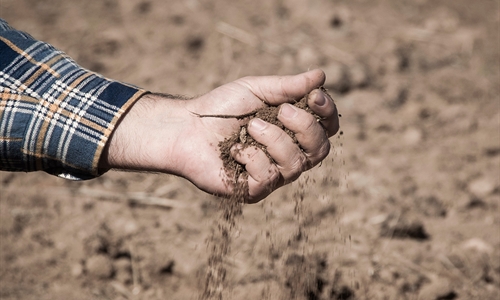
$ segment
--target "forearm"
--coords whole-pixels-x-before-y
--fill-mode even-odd
[[[88,179],[99,175],[98,165],[100,156],[109,136],[122,115],[145,91],[131,86],[107,79],[80,67],[63,53],[50,45],[34,39],[26,34],[11,28],[4,22],[0,20],[0,86],[0,169],[11,171],[31,171],[42,170],[52,174],[74,179]]]
[[[188,138],[190,127],[189,123],[193,118],[186,106],[188,100],[175,99],[172,95],[165,96],[156,94],[146,94],[141,97],[125,114],[114,130],[104,150],[100,160],[99,167],[103,170],[113,169],[160,172],[180,175],[183,165],[186,160],[178,149],[183,143],[179,140]]]

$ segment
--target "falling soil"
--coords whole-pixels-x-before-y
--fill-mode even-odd
[[[231,237],[236,224],[236,218],[242,214],[242,205],[248,197],[249,190],[247,181],[248,175],[245,170],[245,166],[236,161],[231,154],[231,149],[233,145],[238,143],[242,145],[242,149],[252,146],[262,149],[268,156],[271,161],[273,160],[267,151],[265,146],[257,142],[253,137],[249,135],[247,129],[248,123],[244,123],[234,134],[219,143],[220,157],[223,162],[224,171],[227,177],[227,184],[233,187],[233,192],[231,196],[221,200],[219,208],[221,215],[216,221],[216,229],[214,229],[208,239],[208,247],[210,252],[208,263],[207,275],[205,281],[205,287],[201,299],[222,299],[226,281],[227,271],[224,264],[224,260],[230,251]],[[199,117],[204,118],[210,117],[215,118],[229,118],[242,119],[259,118],[282,129],[298,144],[295,134],[287,128],[278,120],[279,106],[271,106],[266,104],[259,109],[249,113],[241,115],[199,115]],[[309,94],[292,104],[313,114],[319,122],[320,117],[311,110],[307,104]],[[322,92],[328,93],[326,89],[321,87]],[[296,210],[296,214],[301,213]]]

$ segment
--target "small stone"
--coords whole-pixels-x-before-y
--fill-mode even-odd
[[[122,218],[117,218],[112,221],[109,222],[109,227],[114,234],[120,237],[125,237],[130,236],[135,234],[139,231],[139,227],[135,221],[129,218],[121,217]]]
[[[495,182],[489,178],[485,177],[481,177],[472,181],[468,184],[468,190],[475,196],[479,198],[483,198],[493,193],[493,192],[496,188]]]
[[[340,93],[347,92],[350,88],[350,83],[349,78],[346,67],[343,64],[336,62],[331,63],[324,68],[324,71],[326,76],[326,80],[324,85],[327,89],[331,89],[335,91]]]
[[[86,262],[85,266],[86,266],[87,273],[91,276],[96,277],[102,279],[110,278],[113,274],[113,266],[111,260],[105,255],[100,254],[96,255],[90,257]]]
[[[419,144],[422,140],[423,139],[423,135],[422,131],[417,128],[411,127],[406,130],[403,135],[403,139],[407,145],[411,146],[415,146]]]
[[[298,51],[297,56],[297,61],[300,67],[307,68],[313,68],[318,66],[320,62],[320,59],[318,54],[315,49],[314,49],[310,47],[303,47]]]
[[[481,253],[492,254],[494,250],[492,246],[481,239],[477,238],[472,238],[462,243],[461,247],[465,250],[470,250],[475,251]]]
[[[380,231],[380,236],[382,237],[407,239],[422,240],[426,240],[430,238],[429,234],[426,231],[423,223],[419,220],[409,220],[405,218],[395,215],[391,215],[388,219],[381,224]]]
[[[389,284],[394,282],[395,278],[393,271],[387,268],[382,268],[378,273],[378,277],[384,282]]]
[[[353,88],[360,88],[365,87],[370,84],[369,83],[369,79],[368,72],[366,67],[360,64],[355,64],[349,68],[349,77],[351,84]]]
[[[71,266],[71,275],[75,277],[78,277],[82,275],[83,271],[83,267],[81,263],[76,263],[72,265]]]

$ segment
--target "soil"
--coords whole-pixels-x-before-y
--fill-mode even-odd
[[[257,205],[237,205],[234,222],[227,222],[218,205],[227,206],[225,200],[205,194],[183,180],[169,175],[116,172],[85,182],[72,182],[41,173],[0,173],[0,299],[198,299],[202,296],[227,299],[497,299],[500,292],[500,58],[498,1],[434,0],[239,1],[230,3],[226,1],[94,0],[0,0],[0,16],[13,26],[62,49],[83,66],[107,76],[155,91],[194,96],[243,76],[295,74],[316,67],[322,68],[328,77],[325,85],[339,107],[343,134],[331,138],[332,150],[324,162],[306,173],[296,182],[280,189]]]
[[[272,158],[267,151],[266,147],[258,142],[248,133],[247,124],[242,124],[239,129],[229,137],[219,143],[220,157],[223,163],[224,171],[228,179],[227,184],[233,187],[233,194],[226,199],[222,199],[219,206],[220,214],[220,218],[216,219],[216,226],[217,230],[212,232],[207,241],[209,246],[210,253],[208,263],[207,276],[202,299],[222,299],[224,289],[226,285],[226,278],[227,270],[224,264],[224,260],[228,257],[230,250],[231,239],[237,218],[241,215],[243,205],[248,196],[248,175],[245,170],[245,166],[236,161],[231,154],[231,148],[237,143],[242,146],[241,150],[253,146],[262,149],[268,156],[272,162]],[[278,120],[279,106],[273,106],[263,103],[262,107],[252,112],[241,115],[197,115],[201,118],[232,118],[240,120],[255,118],[259,118],[282,129],[298,144],[295,134],[287,128]],[[301,99],[292,104],[292,105],[311,113],[319,120],[319,116],[313,112],[308,106],[308,94]],[[319,87],[323,92],[328,93],[324,87]]]
[[[269,155],[265,146],[257,142],[247,131],[247,123],[240,126],[239,130],[219,143],[220,158],[223,162],[224,170],[228,178],[233,178],[238,179],[245,171],[244,166],[237,162],[231,155],[231,148],[237,143],[242,146],[241,150],[251,146],[257,147],[263,150],[268,156],[272,160],[271,156]],[[230,115],[197,115],[201,118],[232,118],[241,120],[245,119],[249,120],[252,118],[259,118],[284,130],[292,139],[296,143],[298,143],[294,133],[283,125],[278,119],[279,106],[271,106],[264,103],[260,109],[241,115],[234,116]],[[319,116],[313,112],[308,106],[307,103],[309,95],[306,96],[296,101],[293,105],[310,113],[319,120]],[[237,189],[248,189],[247,184],[240,187],[236,185]],[[319,87],[322,91],[328,94],[327,90],[323,87]],[[230,182],[229,184],[233,185],[235,184]],[[244,183],[247,181],[243,180],[242,182]],[[236,193],[240,193],[240,191],[236,191]]]

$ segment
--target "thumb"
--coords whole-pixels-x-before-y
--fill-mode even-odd
[[[241,83],[250,89],[252,93],[265,102],[271,105],[278,105],[282,103],[295,101],[301,98],[313,90],[324,84],[326,76],[323,71],[319,69],[315,69],[301,74],[290,76],[268,76],[250,77],[240,78]]]

